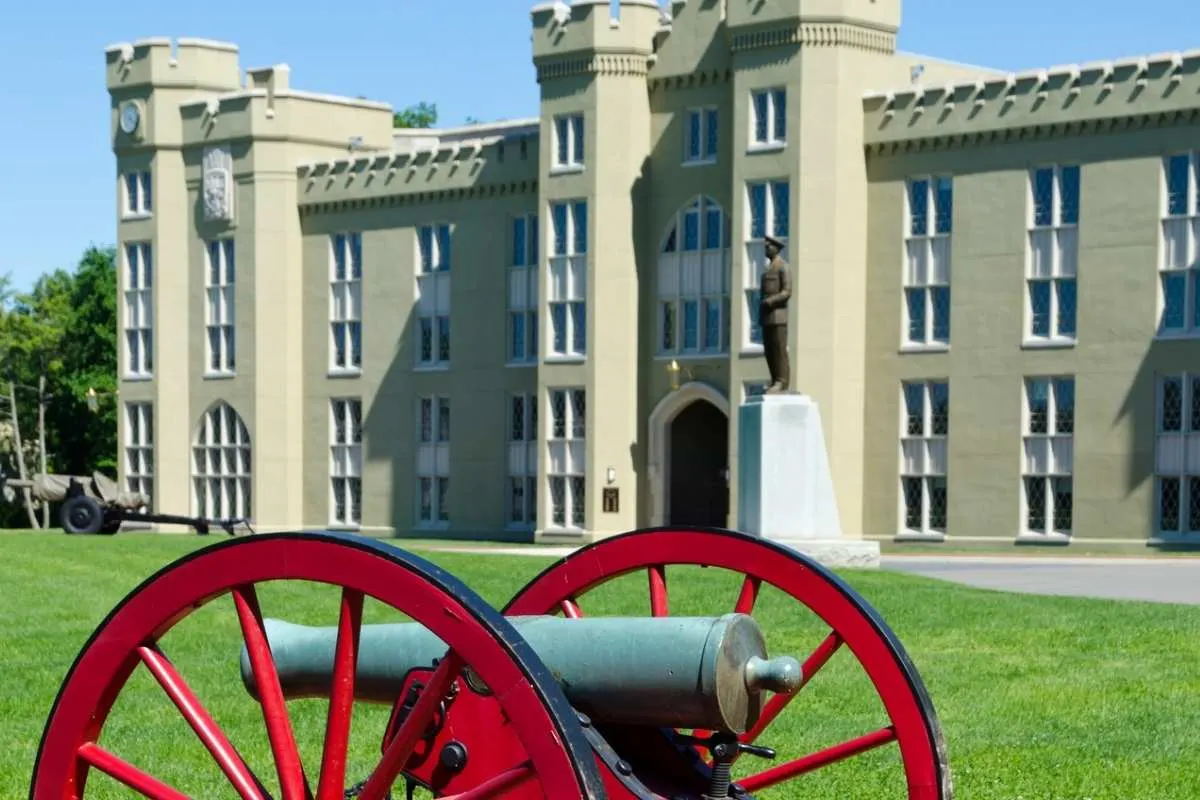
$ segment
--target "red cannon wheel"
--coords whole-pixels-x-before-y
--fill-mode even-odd
[[[670,613],[666,567],[688,565],[729,570],[741,576],[740,591],[718,613],[736,612],[753,614],[762,588],[775,588],[814,612],[829,630],[822,643],[803,661],[803,681],[806,686],[839,649],[848,649],[870,679],[888,717],[886,724],[871,732],[739,779],[736,785],[748,794],[791,781],[822,767],[895,742],[899,747],[908,800],[952,800],[952,785],[940,723],[919,674],[896,637],[873,608],[833,572],[796,551],[757,537],[729,530],[656,528],[629,532],[583,547],[542,572],[511,600],[503,612],[510,616],[558,613],[578,619],[589,609],[584,595],[614,579],[640,571],[647,575],[650,614],[664,617]],[[804,694],[804,689],[791,696],[775,695],[765,704],[759,724],[739,738],[746,743],[754,742],[792,701]],[[800,789],[786,788],[784,796],[791,797]]]
[[[355,669],[364,597],[374,598],[429,628],[449,648],[357,796],[366,800],[383,799],[437,713],[441,701],[467,668],[492,691],[528,758],[459,797],[488,797],[519,785],[526,794],[539,783],[544,797],[604,799],[603,782],[577,717],[549,672],[507,620],[458,580],[436,566],[396,548],[356,536],[324,532],[277,534],[230,540],[182,558],[146,580],[110,613],[84,646],[64,681],[46,724],[32,775],[30,800],[59,800],[83,798],[90,771],[97,769],[144,796],[161,800],[179,800],[188,796],[98,743],[110,711],[138,666],[144,665],[212,756],[240,799],[265,800],[271,795],[160,647],[160,641],[180,620],[218,600],[237,618],[261,698],[261,708],[282,800],[342,800],[353,708]],[[298,581],[342,587],[332,697],[329,703],[318,782],[311,786],[299,753],[296,734],[268,644],[255,586],[270,581]]]

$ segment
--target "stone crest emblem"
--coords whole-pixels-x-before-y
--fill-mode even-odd
[[[211,147],[205,149],[202,160],[202,181],[201,190],[204,221],[232,223],[234,218],[233,164],[232,155],[228,147]]]

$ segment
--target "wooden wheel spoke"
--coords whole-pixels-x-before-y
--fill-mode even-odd
[[[560,603],[560,608],[566,618],[575,619],[579,619],[583,617],[583,613],[577,601],[573,598],[563,599]]]
[[[353,710],[355,683],[364,598],[362,593],[344,588],[342,595],[334,660],[334,667],[321,766],[316,800],[343,800],[345,789],[345,774]]]
[[[311,794],[297,747],[280,682],[263,625],[261,613],[253,586],[243,586],[234,590],[233,595],[242,632],[264,716],[264,720],[280,783],[283,800],[306,800]]]
[[[93,743],[88,743],[79,748],[78,756],[93,767],[100,770],[124,785],[153,800],[189,800],[188,796]]]
[[[658,565],[648,568],[648,577],[651,607],[653,617],[669,616],[669,606],[666,577],[666,570],[664,565]]]
[[[498,793],[507,791],[524,782],[535,774],[530,763],[525,763],[500,773],[478,785],[458,794],[445,796],[442,800],[482,800],[493,797]]]
[[[849,741],[833,746],[755,774],[736,782],[747,792],[760,791],[775,785],[836,762],[869,751],[896,740],[896,733],[893,727],[886,727]]]
[[[136,653],[210,753],[222,771],[228,778],[242,800],[267,800],[261,784],[213,718],[168,658],[154,644],[137,647]]]
[[[464,665],[463,660],[451,649],[438,665],[426,686],[422,689],[416,702],[388,745],[381,759],[360,794],[360,800],[383,800],[431,723],[451,685],[461,672]]]
[[[744,580],[735,606],[734,613],[745,614],[752,614],[758,597],[761,586],[761,579],[747,575]]]
[[[782,712],[809,682],[825,665],[832,656],[843,644],[843,640],[837,632],[831,632],[805,661],[801,669],[801,684],[795,693],[786,695],[776,694],[765,705],[759,719],[752,729],[740,737],[742,742],[752,743]]]

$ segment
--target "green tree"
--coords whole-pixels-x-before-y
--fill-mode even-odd
[[[438,116],[437,105],[423,101],[396,112],[393,117],[393,127],[398,128],[432,128],[437,122]]]

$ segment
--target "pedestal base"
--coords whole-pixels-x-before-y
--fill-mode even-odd
[[[737,527],[742,531],[778,542],[808,555],[824,565],[878,567],[880,558],[879,543],[846,538],[842,531],[819,410],[812,398],[797,394],[775,394],[751,398],[739,407],[738,496]]]

